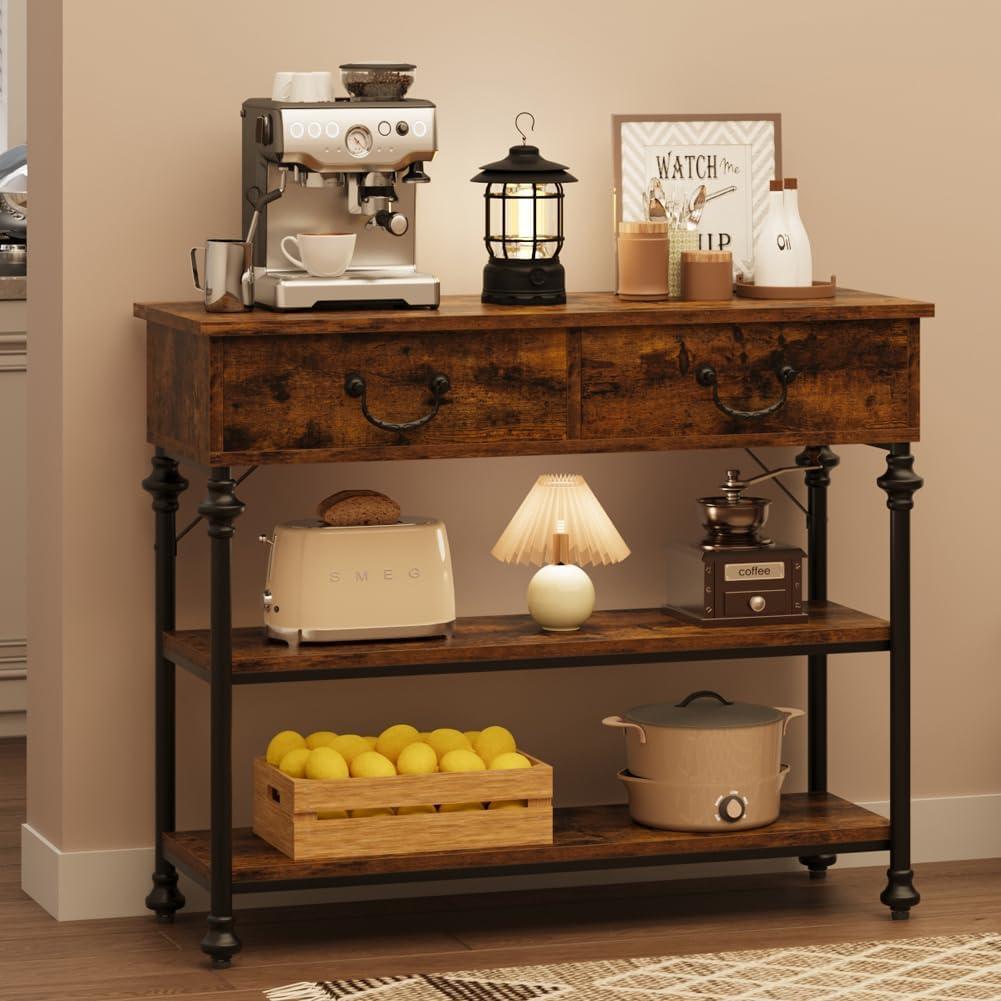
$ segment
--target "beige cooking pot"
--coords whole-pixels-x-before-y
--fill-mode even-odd
[[[656,783],[665,796],[673,789],[676,802],[681,790],[698,789],[697,798],[702,805],[698,816],[687,810],[673,818],[676,822],[656,825],[683,830],[719,829],[719,825],[740,823],[744,826],[769,823],[777,817],[781,782],[781,741],[790,720],[804,714],[803,710],[730,702],[714,691],[698,691],[676,704],[664,703],[641,706],[603,720],[604,725],[626,730],[627,777]],[[773,806],[749,816],[745,808],[733,817],[725,810],[718,820],[717,799],[732,794],[750,803],[765,794]],[[628,784],[632,803],[638,783]],[[670,811],[658,815],[671,819]]]

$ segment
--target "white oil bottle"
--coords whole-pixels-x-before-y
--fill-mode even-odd
[[[797,285],[796,261],[784,205],[782,180],[770,180],[766,214],[754,245],[754,283],[759,286],[778,287],[788,287]]]
[[[812,286],[813,276],[812,253],[810,241],[800,216],[798,201],[798,182],[796,178],[784,178],[783,198],[789,236],[791,237],[795,264],[795,285],[808,287]]]

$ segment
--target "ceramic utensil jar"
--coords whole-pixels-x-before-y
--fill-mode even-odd
[[[617,243],[618,265],[617,295],[626,299],[663,299],[668,297],[668,225],[666,221],[630,222],[619,222]]]
[[[760,826],[772,822],[779,813],[779,792],[784,776],[781,764],[782,738],[791,719],[804,715],[803,710],[730,702],[715,692],[699,690],[675,705],[666,703],[641,706],[603,720],[604,725],[626,730],[627,771],[620,775],[629,792],[631,805],[643,804],[633,818],[653,826],[682,830],[718,830],[722,826]]]

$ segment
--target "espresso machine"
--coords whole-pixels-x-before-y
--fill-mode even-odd
[[[439,281],[435,276],[417,271],[415,259],[415,207],[417,186],[430,180],[422,167],[437,151],[435,106],[431,102],[404,97],[413,76],[378,65],[378,87],[347,83],[352,96],[320,101],[249,99],[242,106],[242,170],[244,232],[249,231],[255,203],[260,207],[254,250],[254,303],[278,310],[383,306],[436,308],[439,303]],[[294,267],[282,253],[281,241],[291,234],[356,234],[355,247],[348,270],[337,278],[316,277]],[[364,65],[358,64],[350,80],[366,79]]]
[[[671,555],[668,610],[685,620],[707,626],[805,622],[808,618],[803,591],[804,552],[800,547],[778,543],[762,534],[771,501],[764,497],[746,496],[745,491],[755,484],[791,472],[803,472],[820,467],[813,465],[781,467],[746,479],[735,469],[727,470],[719,495],[698,498],[705,534],[698,544],[676,548]]]

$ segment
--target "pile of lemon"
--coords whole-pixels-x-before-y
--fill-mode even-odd
[[[493,725],[479,731],[461,731],[450,727],[421,732],[409,724],[393,724],[376,737],[320,731],[304,736],[295,731],[286,730],[274,735],[265,754],[268,762],[290,777],[322,780],[428,774],[438,772],[472,772],[531,768],[533,763],[518,750],[514,736],[503,726]],[[454,803],[328,811],[319,813],[320,819],[475,810],[525,808],[526,801],[507,800],[488,803]]]

